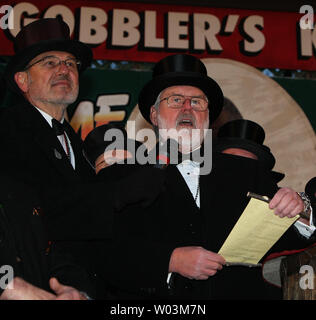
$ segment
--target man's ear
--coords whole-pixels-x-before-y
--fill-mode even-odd
[[[18,86],[21,90],[22,92],[26,93],[28,90],[28,83],[27,79],[28,77],[27,72],[22,71],[20,72],[15,73],[14,78],[14,79]]]
[[[150,114],[150,119],[152,123],[154,126],[158,126],[158,119],[157,121],[158,114],[157,110],[154,105],[152,107],[151,105]]]

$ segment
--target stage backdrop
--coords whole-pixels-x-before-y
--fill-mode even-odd
[[[271,68],[316,70],[315,50],[316,46],[316,30],[313,26],[315,17],[314,13],[316,9],[311,6],[297,7],[297,12],[286,12],[286,3],[283,12],[206,7],[143,3],[131,3],[104,1],[69,0],[65,1],[47,0],[0,0],[0,55],[12,55],[13,51],[12,41],[22,26],[42,17],[52,17],[61,16],[69,25],[72,37],[92,46],[95,59],[141,61],[156,62],[167,54],[181,52],[191,53],[201,58],[228,58],[249,64],[256,67]],[[8,10],[10,5],[14,10]]]
[[[279,185],[292,187],[298,190],[303,190],[307,181],[316,175],[316,113],[315,102],[316,80],[286,79],[272,79],[255,68],[243,63],[227,59],[209,59],[203,60],[208,70],[208,74],[218,81],[223,90],[225,96],[230,102],[231,108],[237,109],[243,118],[255,121],[262,125],[266,132],[265,144],[270,147],[277,160],[275,170],[286,173],[286,177]],[[96,126],[110,122],[119,122],[125,125],[129,119],[132,125],[128,127],[128,133],[131,138],[141,140],[137,133],[139,129],[150,126],[139,113],[137,104],[138,94],[142,87],[151,77],[151,72],[133,71],[112,71],[89,69],[82,75],[81,82],[79,100],[68,108],[68,117],[73,128],[81,135],[82,139]],[[8,93],[2,105],[10,105],[16,102],[17,96]],[[222,124],[231,119],[229,115],[231,109],[225,108],[226,115],[222,114],[217,122]]]

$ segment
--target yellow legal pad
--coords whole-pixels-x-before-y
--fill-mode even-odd
[[[256,265],[265,254],[278,240],[286,231],[299,217],[299,215],[290,219],[286,217],[282,218],[274,214],[273,210],[269,209],[268,203],[257,199],[251,198],[251,199],[247,206],[222,246],[219,252],[225,259],[228,265],[231,264],[235,264]]]

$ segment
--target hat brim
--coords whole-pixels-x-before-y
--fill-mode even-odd
[[[66,40],[62,39],[60,40],[55,40],[42,41],[40,44],[35,44],[20,52],[11,58],[10,62],[7,65],[4,72],[4,76],[9,86],[12,90],[16,92],[21,93],[21,92],[14,79],[15,73],[23,70],[32,59],[38,55],[44,52],[53,51],[61,51],[70,53],[76,57],[77,59],[81,61],[81,65],[79,73],[82,73],[91,63],[93,55],[91,49],[85,44],[75,40]]]
[[[246,139],[234,138],[218,138],[214,144],[213,151],[217,152],[221,152],[229,148],[237,148],[244,149],[255,154],[258,158],[258,160],[264,163],[266,168],[270,170],[274,167],[275,163],[275,159],[270,150],[267,146],[261,145],[258,144]]]
[[[271,171],[272,176],[275,180],[276,183],[278,183],[282,180],[284,179],[285,175],[284,173],[279,172],[275,171]]]
[[[171,86],[184,85],[197,87],[204,92],[209,101],[209,110],[210,124],[219,116],[223,106],[223,94],[221,89],[217,83],[211,78],[197,73],[196,75],[188,72],[177,72],[177,74],[172,73],[168,73],[155,77],[144,86],[139,95],[138,106],[139,104],[139,109],[143,117],[151,124],[150,115],[150,108],[155,103],[157,98],[161,91]]]

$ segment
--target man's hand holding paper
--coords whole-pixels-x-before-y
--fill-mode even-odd
[[[304,211],[304,204],[302,200],[298,194],[296,192],[289,188],[282,188],[278,190],[278,191],[271,200],[269,204],[269,208],[274,210],[274,213],[280,217],[286,217],[292,218]]]
[[[225,258],[228,263],[257,264],[266,253],[295,221],[299,218],[299,213],[303,211],[304,206],[303,202],[294,190],[286,188],[281,188],[272,199],[269,204],[263,201],[252,198],[223,245],[219,252]],[[288,219],[283,218],[288,216]]]

